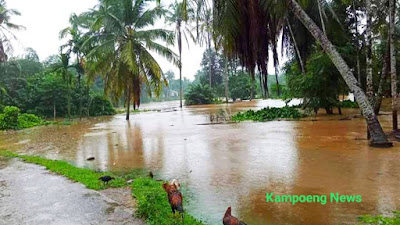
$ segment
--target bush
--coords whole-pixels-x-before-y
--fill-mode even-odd
[[[345,100],[340,103],[342,108],[359,108],[358,104],[356,103],[358,102],[354,102],[350,100]]]
[[[116,110],[113,108],[112,104],[108,99],[101,95],[97,95],[93,97],[93,98],[90,105],[90,116],[110,115],[112,115],[116,114]]]
[[[21,114],[18,118],[18,127],[19,129],[28,128],[40,125],[43,123],[43,120],[37,116],[33,114]]]
[[[21,110],[17,107],[11,106],[5,106],[3,110],[3,114],[0,114],[0,129],[18,129],[18,118],[20,111]]]
[[[288,118],[295,119],[303,117],[303,113],[302,115],[296,108],[292,107],[286,107],[288,106],[281,108],[265,108],[258,111],[249,110],[245,112],[241,113],[240,112],[233,116],[232,115],[232,120],[237,122],[241,121],[250,120],[263,122],[261,121],[267,121],[282,118]]]
[[[0,114],[0,130],[13,129],[20,129],[27,128],[35,126],[42,124],[42,119],[32,114],[20,114],[20,110],[18,107],[10,106],[6,106],[5,108],[4,106],[3,114]]]
[[[207,85],[195,84],[196,85],[191,85],[188,92],[185,96],[185,104],[188,105],[210,104],[214,103],[214,97],[215,97],[211,88]]]

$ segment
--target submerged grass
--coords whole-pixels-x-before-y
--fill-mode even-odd
[[[391,217],[390,217],[379,215],[378,216],[366,215],[359,217],[359,221],[361,221],[362,222],[358,225],[400,225],[400,211],[394,211],[393,214],[395,214]]]
[[[134,180],[132,191],[134,196],[137,200],[137,210],[136,212],[138,216],[147,220],[148,224],[153,225],[169,225],[182,224],[181,216],[177,213],[173,215],[167,199],[167,195],[162,187],[162,181],[156,181],[150,178],[138,178]],[[204,225],[206,224],[190,215],[186,213],[184,215],[184,225]]]
[[[252,110],[249,110],[245,112],[240,112],[233,116],[232,117],[232,121],[238,122],[242,121],[251,120],[261,122],[273,120],[278,119],[297,119],[303,117],[304,115],[298,111],[299,110],[293,107],[286,107],[288,106],[281,108],[264,108],[260,110],[256,111]]]

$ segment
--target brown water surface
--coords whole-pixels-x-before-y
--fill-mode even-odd
[[[400,145],[396,143],[393,149],[375,149],[368,147],[365,137],[365,123],[362,118],[351,118],[359,112],[355,110],[345,110],[345,116],[327,116],[323,114],[300,121],[277,121],[261,123],[250,122],[236,123],[225,123],[226,118],[233,113],[251,108],[255,109],[267,106],[281,107],[285,104],[278,100],[267,100],[239,103],[178,108],[178,102],[156,103],[142,105],[147,109],[157,109],[162,111],[134,114],[128,122],[123,115],[93,118],[68,126],[53,126],[39,127],[16,132],[0,132],[0,149],[5,148],[19,151],[23,153],[36,154],[51,158],[68,160],[78,165],[104,170],[128,170],[138,168],[143,168],[154,171],[157,178],[167,179],[178,178],[183,186],[183,193],[188,201],[185,206],[189,212],[211,224],[222,224],[222,217],[227,207],[232,206],[234,215],[253,225],[277,224],[336,224],[354,222],[356,217],[363,214],[389,213],[393,210],[400,209]],[[324,205],[317,203],[266,203],[265,193],[272,192],[279,195],[328,195],[328,203]],[[329,203],[330,192],[351,195],[362,195],[362,203]],[[385,130],[390,130],[390,116],[379,116]],[[96,157],[95,161],[89,162],[85,159],[92,156]],[[351,120],[339,120],[350,115]]]

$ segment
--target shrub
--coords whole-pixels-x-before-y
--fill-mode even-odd
[[[241,121],[250,120],[263,122],[261,121],[267,121],[282,118],[288,118],[295,119],[303,117],[303,113],[302,115],[296,108],[292,107],[286,107],[288,106],[281,108],[265,108],[257,111],[249,110],[245,112],[241,113],[240,112],[233,116],[232,115],[232,120],[235,121]]]
[[[23,128],[28,128],[40,125],[43,123],[43,120],[37,116],[33,114],[21,114],[18,118],[18,128],[22,129]]]
[[[18,118],[20,111],[21,110],[17,107],[11,106],[5,106],[3,110],[3,114],[0,114],[0,129],[18,129]]]
[[[340,103],[342,108],[359,108],[358,104],[356,103],[358,102],[354,102],[350,100],[345,100]]]
[[[90,114],[91,116],[110,115],[114,115],[116,112],[117,111],[113,108],[112,104],[108,99],[101,95],[97,95],[93,97],[93,98],[90,105]]]
[[[188,105],[208,104],[212,104],[214,101],[214,97],[215,97],[211,88],[207,85],[195,84],[196,85],[191,85],[188,92],[185,96],[185,100],[186,100],[185,104]]]
[[[18,107],[10,106],[5,106],[2,114],[0,114],[0,130],[13,129],[20,129],[27,128],[35,126],[42,124],[42,119],[33,114],[20,114],[20,110]]]

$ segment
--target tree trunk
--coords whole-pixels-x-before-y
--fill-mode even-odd
[[[53,118],[55,122],[56,119],[56,104],[54,100],[53,105]]]
[[[260,88],[261,94],[262,92],[263,99],[266,99],[264,88],[263,80],[263,76],[260,72],[259,78]]]
[[[225,85],[225,93],[226,103],[228,103],[229,97],[229,88],[228,81],[229,83],[228,70],[228,58],[226,55],[225,60],[225,83],[224,81]]]
[[[317,2],[319,13],[320,18],[321,22],[321,25],[324,35],[327,35],[326,32],[325,26],[323,18],[321,4],[320,0],[317,0]]]
[[[314,37],[321,45],[324,50],[328,55],[342,76],[349,88],[353,93],[366,120],[368,129],[371,135],[370,144],[371,146],[382,147],[391,147],[392,143],[388,142],[387,138],[374,112],[373,108],[368,100],[366,95],[360,87],[358,83],[350,69],[346,63],[329,40],[321,31],[318,27],[295,0],[289,0],[289,8],[293,11],[294,15],[298,18]]]
[[[130,91],[131,92],[129,85],[127,88],[127,92],[126,97],[127,97],[126,102],[127,100],[126,104],[127,104],[126,116],[126,120],[129,120],[130,116],[130,104],[131,98],[130,93],[131,95]]]
[[[353,11],[354,16],[356,36],[355,41],[356,53],[356,57],[357,75],[358,81],[360,84],[360,88],[361,86],[361,78],[360,67],[359,50],[359,40],[358,35],[359,37],[358,28],[358,19],[356,10],[354,0],[352,1],[352,5]]]
[[[211,89],[212,86],[212,65],[213,63],[211,49],[211,41],[210,34],[208,31],[208,43],[209,59],[209,83]]]
[[[390,49],[390,64],[391,82],[392,104],[392,121],[393,129],[395,132],[398,128],[397,106],[397,82],[396,65],[396,61],[395,44],[394,46],[395,40],[395,11],[396,13],[395,4],[395,0],[389,0],[389,35],[390,43],[389,41]]]
[[[301,56],[297,43],[295,39],[295,38],[292,28],[290,24],[290,22],[288,18],[286,18],[286,21],[290,34],[295,50],[300,64],[301,70],[303,75],[305,75],[305,70],[304,63]]]
[[[371,0],[365,0],[366,4],[366,21],[367,19],[366,26],[366,47],[367,51],[366,60],[366,72],[367,70],[366,79],[366,90],[368,98],[371,104],[373,104],[373,83],[372,52],[372,38],[371,36],[372,32],[371,9]]]
[[[0,63],[5,62],[7,61],[8,57],[6,53],[5,54],[4,44],[3,46],[3,41],[0,40]]]
[[[182,22],[178,21],[178,39],[179,57],[179,63],[180,81],[180,94],[179,92],[180,100],[180,108],[184,107],[183,106],[183,95],[182,78],[182,45],[181,28],[181,23]]]
[[[382,101],[383,89],[384,83],[386,82],[387,76],[389,72],[390,60],[390,35],[388,35],[387,48],[386,46],[387,49],[384,54],[383,63],[383,65],[380,78],[378,89],[374,104],[374,111],[377,116],[379,113]]]

